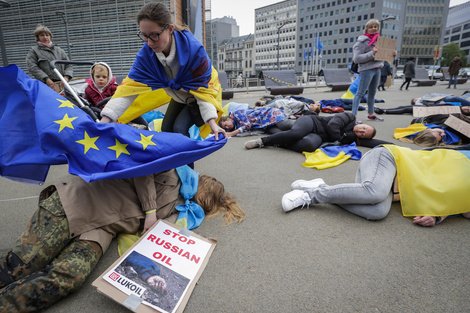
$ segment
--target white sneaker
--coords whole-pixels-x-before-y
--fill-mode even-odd
[[[263,147],[263,143],[261,139],[262,138],[258,138],[258,139],[247,141],[245,144],[245,148],[248,149],[259,148]]]
[[[282,205],[284,212],[288,212],[296,208],[301,206],[303,208],[306,204],[308,208],[309,204],[310,205],[311,200],[307,192],[300,190],[294,190],[290,192],[285,194],[282,198]]]
[[[294,190],[307,190],[316,188],[323,184],[325,184],[324,180],[320,178],[319,178],[308,181],[306,180],[298,180],[294,181],[291,185],[291,189]]]

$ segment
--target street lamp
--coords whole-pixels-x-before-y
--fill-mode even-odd
[[[286,20],[281,26],[277,27],[277,36],[278,34],[277,43],[277,69],[280,70],[279,52],[280,48],[280,29],[286,25],[287,24],[291,22],[290,20]]]
[[[385,18],[381,20],[380,21],[380,29],[379,34],[382,35],[383,22],[389,20],[396,20],[396,17],[394,16],[390,16],[392,15],[388,16]]]
[[[68,56],[70,60],[72,59],[69,38],[68,26],[67,21],[65,16],[65,12],[61,11],[56,11],[56,15],[57,15],[61,16],[65,25],[66,32],[66,36],[68,52]]]
[[[0,49],[2,56],[3,66],[8,66],[8,60],[7,58],[5,45],[1,25],[0,26]],[[0,1],[0,7],[6,8],[10,7],[10,5],[7,1],[1,0]]]

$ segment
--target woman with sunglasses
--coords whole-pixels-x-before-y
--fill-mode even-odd
[[[139,94],[157,90],[164,90],[164,92],[151,99],[153,103],[156,99],[158,103],[146,111],[170,102],[162,123],[162,131],[181,133],[189,137],[189,128],[194,124],[201,128],[201,136],[205,137],[211,131],[217,139],[221,133],[226,137],[225,131],[216,124],[222,113],[221,90],[216,70],[212,68],[211,62],[202,44],[187,30],[172,23],[171,14],[161,2],[152,2],[144,5],[137,15],[137,20],[140,30],[138,37],[144,41],[144,45],[137,55],[134,63],[126,79],[118,89],[115,95],[102,112],[101,122],[110,122],[115,121],[119,118],[121,122],[126,122],[121,117],[136,99]],[[136,101],[138,107],[141,101]]]

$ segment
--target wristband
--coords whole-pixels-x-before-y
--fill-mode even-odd
[[[155,210],[147,211],[146,210],[145,214],[149,214],[153,213],[157,211],[157,209],[153,209]]]

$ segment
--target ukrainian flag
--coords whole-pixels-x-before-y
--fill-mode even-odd
[[[395,160],[397,168],[397,175],[398,185],[402,210],[404,216],[444,216],[464,213],[470,211],[470,205],[468,199],[468,192],[470,189],[470,151],[466,150],[441,149],[427,150],[411,150],[411,149],[394,145],[384,145],[392,154]]]
[[[168,79],[163,67],[156,57],[154,52],[146,43],[138,53],[135,61],[127,77],[117,89],[113,98],[135,95],[139,95],[129,109],[119,118],[119,122],[126,123],[147,112],[168,103],[171,99],[162,88],[170,88],[174,90],[182,89],[201,99],[214,105],[218,112],[218,117],[222,117],[222,91],[216,70],[212,67],[211,62],[202,44],[187,30],[174,32],[176,47],[176,53],[180,67],[175,79]],[[207,124],[200,127],[201,137],[205,138],[210,132],[210,128]]]

